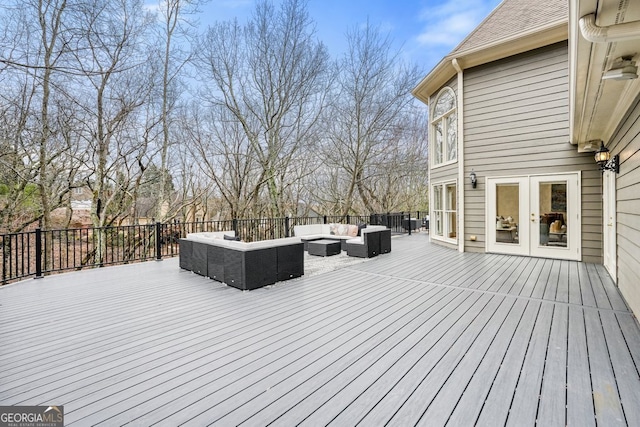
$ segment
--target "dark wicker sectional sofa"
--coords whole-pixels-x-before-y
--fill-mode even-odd
[[[188,235],[186,239],[180,239],[180,267],[242,290],[250,290],[266,286],[277,282],[302,276],[304,272],[304,254],[303,243],[297,238],[276,239],[249,243],[226,240],[214,235],[218,233],[194,233]]]
[[[351,239],[346,241],[346,249],[349,256],[365,258],[370,258],[381,254],[385,254],[391,252],[391,230],[381,226],[371,226],[361,230],[361,237]]]

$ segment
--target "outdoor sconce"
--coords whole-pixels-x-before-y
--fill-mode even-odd
[[[472,168],[472,170],[470,174],[470,180],[473,188],[475,189],[477,185],[477,178],[476,174]]]
[[[619,174],[619,156],[615,155],[612,159],[609,150],[605,147],[603,142],[601,140],[601,146],[595,154],[595,160],[598,164],[602,173],[606,170],[612,171]]]

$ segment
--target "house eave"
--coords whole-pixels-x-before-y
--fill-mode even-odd
[[[570,109],[570,142],[577,146],[579,152],[595,151],[599,145],[599,141],[603,141],[606,146],[614,135],[619,123],[640,93],[640,78],[625,81],[603,80],[603,75],[618,57],[631,56],[637,61],[640,57],[638,47],[639,38],[637,32],[640,20],[640,2],[618,2],[614,0],[569,0],[570,18],[570,43],[569,47],[570,77],[569,97]],[[594,14],[596,19],[591,25],[607,30],[612,33],[590,42],[582,33],[579,24],[581,18]],[[631,40],[619,39],[615,35],[629,26],[632,30]],[[620,20],[620,16],[624,16],[624,20]]]
[[[456,60],[461,69],[466,69],[481,65],[566,40],[568,36],[568,19],[563,19],[528,32],[522,33],[517,36],[500,40],[477,48],[464,51],[455,51],[442,59],[424,79],[413,89],[412,94],[418,99],[427,104],[429,97],[456,75],[456,70],[452,62]]]

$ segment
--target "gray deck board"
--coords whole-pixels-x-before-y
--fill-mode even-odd
[[[569,263],[568,270],[568,291],[569,303],[574,304],[581,305],[583,300],[579,284],[580,282],[579,274],[578,263]]]
[[[198,340],[199,345],[188,347],[182,347],[178,354],[168,352],[147,362],[147,357],[124,366],[129,369],[143,368],[147,370],[143,378],[148,375],[150,371],[158,374],[169,373],[174,369],[179,368],[180,361],[186,356],[193,361],[197,361],[198,365],[194,366],[206,366],[215,361],[224,361],[225,357],[232,359],[241,359],[243,363],[248,364],[259,358],[258,350],[277,345],[281,340],[305,337],[326,323],[325,319],[332,319],[348,313],[355,314],[354,309],[363,310],[371,309],[372,300],[364,302],[355,308],[353,302],[348,300],[343,304],[335,304],[331,309],[323,310],[321,306],[315,312],[318,316],[311,316],[305,321],[290,327],[285,323],[275,321],[271,322],[262,322],[258,327],[245,330],[241,333],[231,331],[222,336],[218,335],[215,329],[211,331],[217,334],[205,335]],[[386,295],[381,294],[375,298],[384,299]],[[238,352],[246,352],[240,357],[236,356]],[[147,387],[151,386],[147,382]]]
[[[640,379],[637,368],[631,356],[627,351],[626,343],[616,318],[615,313],[609,312],[601,312],[600,315],[612,365],[626,421],[628,425],[640,425]]]
[[[627,310],[628,308],[624,300],[620,294],[617,290],[611,278],[606,271],[605,267],[601,265],[592,264],[598,273],[598,278],[604,289],[607,295],[613,309],[618,310]]]
[[[392,252],[347,267],[246,292],[179,269],[177,259],[62,274],[0,287],[0,405],[65,405],[65,425],[236,425],[382,425],[551,425],[639,425],[640,416],[640,327],[602,265],[493,254],[461,253],[431,244],[424,233],[392,238]]]
[[[547,288],[551,285],[551,280],[553,280],[551,276],[554,260],[548,259],[543,260],[542,270],[538,276],[530,295],[532,298],[543,299]]]
[[[618,423],[625,424],[625,420],[619,393],[608,350],[605,339],[599,312],[589,311],[585,311],[585,317],[586,333],[592,381],[592,386],[595,414],[598,425],[606,425],[614,420]]]
[[[172,337],[163,334],[146,337],[146,341],[150,342],[148,353],[158,355],[158,341],[164,342],[171,346],[176,344],[175,340],[182,341],[178,336],[188,332],[192,334],[202,322],[207,329],[224,319],[224,316],[211,316],[206,312],[198,313],[198,317],[207,316],[204,320],[196,321],[192,318],[185,325],[172,323],[172,327],[177,328]],[[109,358],[104,356],[112,356],[117,364],[122,363],[122,357],[131,354],[138,356],[140,351],[146,349],[139,340],[143,338],[136,334],[131,338],[123,337],[119,344],[120,346],[105,355],[100,347],[93,357],[100,357],[103,362],[108,362]],[[243,340],[260,334],[260,330],[251,330],[251,336],[238,335],[236,327],[241,327],[245,324],[251,324],[249,319],[242,319],[235,323],[227,326],[226,335],[218,335],[217,337],[207,336],[207,343],[212,344],[218,341],[229,344],[231,340]],[[276,323],[269,326],[275,326],[279,323],[286,323],[286,318],[283,314],[291,315],[289,306],[269,313],[270,317],[266,319],[262,328],[267,329],[267,322],[271,321]],[[85,366],[80,365],[75,368],[86,377],[92,378],[96,373],[87,371]],[[73,373],[67,365],[62,365],[59,370],[62,376],[69,378]],[[249,308],[254,316],[260,313],[252,304]],[[232,317],[241,316],[243,312],[238,312],[238,308],[233,310]],[[99,369],[104,370],[109,366],[102,363]],[[91,365],[93,361],[90,357],[86,364]],[[123,346],[127,347],[127,351],[123,353]],[[214,327],[214,331],[220,329]],[[322,308],[317,306],[316,310]],[[49,376],[53,374],[49,371]]]
[[[634,317],[623,314],[618,314],[617,319],[619,324],[627,345],[629,348],[630,354],[634,361],[637,373],[640,375],[640,330],[637,326],[637,322]]]
[[[589,276],[591,285],[595,298],[597,307],[608,308],[612,308],[609,296],[606,291],[604,287],[605,284],[603,283],[598,274],[595,264],[586,264],[587,270],[589,272]]]
[[[478,419],[498,373],[504,363],[507,352],[511,346],[518,330],[522,330],[523,323],[533,322],[535,312],[533,308],[536,305],[521,299],[515,302],[514,308],[509,314],[509,316],[496,337],[494,342],[478,367],[471,380],[457,401],[448,421],[449,425],[475,424]]]
[[[541,303],[530,303],[527,307],[523,320],[518,327],[517,333],[512,341],[495,378],[477,421],[478,426],[488,426],[505,425],[510,412],[511,405],[529,343],[532,337],[534,326],[539,315],[541,307]]]
[[[416,423],[423,409],[420,401],[417,406],[405,405],[409,400],[416,401],[412,399],[416,392],[420,393],[423,384],[430,373],[439,374],[439,378],[435,378],[430,385],[440,388],[442,377],[449,373],[452,365],[456,362],[456,358],[460,358],[470,345],[468,338],[476,332],[479,332],[493,312],[499,305],[501,301],[494,297],[485,294],[480,297],[475,305],[464,314],[470,319],[458,323],[451,328],[452,334],[448,334],[445,339],[441,339],[432,350],[417,359],[393,387],[401,390],[405,393],[387,393],[384,398],[358,423],[364,425],[383,425],[391,421],[393,425],[398,423],[400,419],[411,418]]]
[[[542,386],[540,396],[540,402],[536,419],[539,425],[566,425],[566,389],[567,353],[568,307],[564,305],[555,305],[543,374]]]
[[[531,273],[520,289],[518,295],[526,297],[531,297],[534,291],[539,278],[543,272],[544,267],[547,260],[536,258],[536,263]]]
[[[482,371],[478,372],[484,361],[491,363],[490,359],[501,353],[509,341],[507,340],[500,341],[504,336],[499,333],[518,323],[525,305],[524,301],[511,298],[506,298],[495,315],[486,326],[459,363],[451,373],[446,382],[438,391],[419,420],[419,424],[426,425],[445,425],[474,376],[478,375],[482,378]],[[511,331],[507,330],[507,336],[511,336]],[[506,316],[502,315],[506,312]]]
[[[444,317],[433,320],[439,321],[436,325],[419,339],[412,343],[408,350],[398,356],[386,370],[374,374],[372,380],[361,393],[357,394],[353,400],[345,407],[331,408],[333,417],[327,417],[332,424],[339,425],[354,425],[359,422],[387,395],[393,394],[393,390],[399,388],[398,384],[407,374],[407,369],[411,369],[425,354],[440,354],[447,349],[447,344],[453,341],[458,335],[465,319],[472,317],[476,310],[479,303],[480,294],[464,292],[464,299],[458,305],[462,311],[457,310],[448,314],[443,313]],[[311,425],[316,418],[325,415],[319,410],[314,416],[308,420]]]
[[[507,424],[515,426],[535,424],[539,403],[539,399],[543,376],[543,370],[550,336],[551,324],[554,308],[553,304],[542,303],[526,353],[513,398]]]
[[[544,292],[542,298],[546,300],[556,300],[556,296],[558,295],[558,290],[560,278],[560,274],[561,260],[551,260],[551,267]]]
[[[211,394],[203,394],[217,403],[191,404],[189,414],[181,413],[167,414],[162,406],[152,412],[154,416],[168,415],[162,422],[174,425],[187,421],[186,416],[198,415],[191,422],[202,423],[208,420],[213,422],[225,416],[224,424],[235,425],[254,411],[274,400],[281,394],[285,394],[303,384],[317,381],[322,374],[333,374],[347,368],[374,353],[382,352],[396,340],[401,341],[401,331],[405,316],[411,316],[430,295],[436,297],[435,306],[438,298],[443,298],[444,303],[450,299],[451,290],[440,290],[434,293],[432,289],[422,297],[412,298],[408,296],[399,302],[399,309],[392,313],[382,312],[355,327],[350,328],[345,324],[336,333],[329,336],[322,342],[313,342],[309,345],[295,350],[280,358],[274,363],[266,364],[259,381],[255,375],[245,377],[230,384],[224,389],[219,388],[219,384],[204,388],[204,391],[218,389]],[[229,420],[230,414],[240,416],[240,420]],[[173,402],[169,410],[174,410],[181,402]],[[242,401],[234,398],[241,393]]]
[[[279,425],[289,425],[296,424],[312,417],[313,423],[329,422],[334,415],[333,411],[340,407],[335,404],[343,401],[343,397],[349,398],[360,393],[362,389],[370,384],[374,376],[385,371],[413,346],[425,334],[431,339],[437,339],[437,334],[444,332],[442,322],[450,312],[450,306],[463,302],[468,296],[462,295],[460,291],[456,291],[425,311],[421,308],[404,316],[401,321],[394,321],[397,330],[383,341],[377,338],[375,346],[368,352],[346,363],[342,358],[332,364],[303,382],[296,379],[298,384],[294,387],[289,384],[282,383],[277,390],[272,390],[278,397],[269,396],[270,405],[261,404],[258,408],[239,408],[220,421],[226,424],[260,425],[262,419],[272,417],[276,414],[280,414],[275,423]],[[323,417],[324,421],[316,418]]]
[[[526,258],[526,266],[521,270],[520,274],[514,282],[510,289],[506,290],[509,294],[518,296],[523,294],[523,291],[527,285],[527,283],[534,280],[541,268],[540,264],[541,260],[538,258]]]
[[[584,306],[593,307],[597,307],[596,300],[589,276],[589,272],[587,268],[587,264],[583,263],[577,263],[578,272],[582,303]]]
[[[558,280],[558,284],[556,294],[553,299],[559,302],[570,302],[570,291],[569,282],[570,268],[571,262],[564,260],[560,262],[560,270]]]
[[[583,426],[587,427],[595,425],[595,415],[591,390],[591,380],[588,356],[586,335],[583,309],[574,306],[569,308],[568,343],[568,349],[567,358],[569,362],[567,366],[567,425]]]
[[[212,383],[217,387],[223,389],[233,382],[239,383],[240,378],[251,378],[251,373],[264,371],[265,367],[273,371],[278,365],[287,362],[288,354],[297,351],[308,342],[317,345],[332,341],[333,335],[341,332],[329,327],[336,322],[336,317],[347,315],[349,320],[357,319],[361,316],[371,316],[368,312],[373,309],[376,314],[375,307],[365,303],[352,312],[351,304],[334,307],[332,312],[328,312],[332,317],[322,322],[322,318],[309,317],[306,322],[296,325],[293,332],[298,332],[292,337],[273,336],[266,342],[260,341],[249,347],[223,349],[222,355],[216,346],[208,351],[217,350],[207,357],[193,357],[194,364],[188,370],[183,368],[177,372],[167,371],[169,378],[164,378],[158,381],[140,383],[137,387],[129,389],[126,395],[118,397],[126,401],[127,405],[135,406],[137,412],[143,413],[148,407],[150,411],[172,401],[178,406],[177,396],[187,401],[190,397],[182,397],[201,387],[203,388]],[[161,389],[167,381],[174,385],[171,394],[164,395],[160,393],[158,397],[149,400],[146,391],[154,387]],[[280,334],[291,334],[290,325],[284,324]],[[371,299],[380,303],[387,295],[376,296],[372,294]],[[351,333],[367,326],[367,322],[359,324]],[[264,331],[252,331],[258,338],[263,338]],[[283,340],[292,343],[287,347],[283,347]],[[271,330],[271,325],[264,323],[264,329]],[[109,420],[109,423],[117,423],[117,420]],[[328,327],[330,330],[323,330],[322,326]],[[240,339],[239,346],[245,340]],[[395,298],[403,298],[400,294]],[[392,299],[388,304],[394,304]],[[99,405],[105,402],[95,402]],[[87,412],[93,410],[87,407]],[[383,312],[376,315],[383,316]]]

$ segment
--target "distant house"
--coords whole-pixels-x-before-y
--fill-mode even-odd
[[[636,314],[640,314],[640,83],[635,65],[640,53],[640,2],[609,0],[505,0],[457,47],[439,63],[414,89],[413,95],[430,106],[430,211],[432,241],[460,251],[499,253],[603,263]],[[593,156],[602,144],[613,155],[619,155],[619,172],[607,170],[602,173]]]

